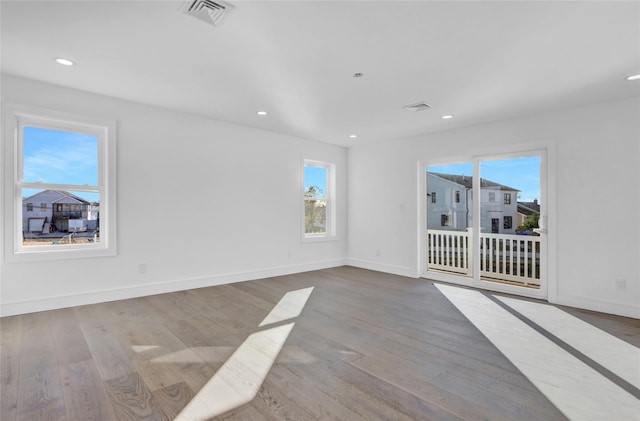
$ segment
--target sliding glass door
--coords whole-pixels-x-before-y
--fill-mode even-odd
[[[426,221],[426,277],[494,290],[539,297],[545,295],[544,285],[546,266],[545,229],[540,227],[546,216],[545,170],[546,166],[544,150],[505,156],[473,158],[466,162],[426,166]]]

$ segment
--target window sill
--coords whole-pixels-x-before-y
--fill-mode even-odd
[[[5,257],[5,261],[9,263],[25,263],[47,261],[72,260],[73,259],[92,258],[107,257],[114,256],[117,254],[114,248],[96,247],[94,248],[86,248],[82,249],[76,248],[56,249],[30,250],[8,251]]]
[[[308,235],[310,236],[305,235],[302,239],[303,244],[304,243],[325,242],[339,241],[339,237],[335,235]]]

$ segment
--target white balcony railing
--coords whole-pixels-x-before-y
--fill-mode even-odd
[[[503,281],[507,281],[529,286],[540,286],[540,269],[541,237],[519,235],[480,233],[480,277]],[[437,230],[428,229],[427,234],[427,269],[451,272],[471,276],[473,272],[472,234],[468,232]]]

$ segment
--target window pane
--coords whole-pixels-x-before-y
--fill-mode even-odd
[[[439,166],[428,166],[427,171],[426,185],[427,231],[427,269],[431,271],[454,273],[469,277],[472,276],[471,256],[472,234],[472,212],[473,208],[472,195],[473,168],[471,163],[456,164]]]
[[[305,234],[323,234],[327,233],[327,186],[328,171],[326,167],[310,165],[304,165],[304,193],[305,215]]]
[[[314,198],[321,199],[326,199],[327,189],[327,168],[316,166],[305,166],[304,169],[305,197],[307,193],[312,194]]]
[[[27,126],[23,132],[23,145],[24,149],[23,166],[23,182],[39,182],[53,184],[68,184],[98,186],[98,136]]]
[[[483,280],[494,281],[533,288],[540,288],[540,260],[542,243],[538,235],[532,229],[537,226],[537,219],[525,227],[522,221],[530,217],[526,215],[539,215],[540,207],[540,156],[505,159],[480,161],[481,185],[481,200],[480,219],[481,223],[480,248],[480,274]],[[503,201],[498,199],[502,193]]]
[[[94,244],[100,241],[100,197],[98,193],[73,191],[23,189],[22,193],[23,211],[22,229],[23,233],[23,246],[41,246],[79,244]],[[38,207],[31,207],[31,211],[27,211],[31,203],[40,203]]]
[[[323,234],[327,232],[327,228],[326,224],[327,220],[327,200],[313,200],[305,200],[305,234]]]

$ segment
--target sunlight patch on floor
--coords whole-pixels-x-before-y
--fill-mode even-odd
[[[290,323],[251,334],[247,339],[224,364],[180,413],[175,419],[185,421],[206,420],[243,405],[253,400],[267,375],[280,350],[292,329],[295,323]]]
[[[551,305],[498,296],[495,297],[566,343],[636,387],[640,389],[640,349],[569,314]]]
[[[141,353],[158,348],[158,346],[154,345],[147,345],[149,346],[143,345],[133,345],[132,348],[133,351],[137,353]]]
[[[308,288],[287,292],[275,307],[271,311],[259,325],[260,327],[294,318],[299,316],[314,288],[313,286]]]
[[[603,419],[629,420],[637,419],[640,412],[640,401],[586,364],[557,345],[478,291],[441,284],[435,284],[442,294],[482,333],[564,414],[572,420]]]
[[[157,357],[151,360],[152,363],[175,363],[179,364],[200,363],[203,361],[207,363],[220,363],[225,361],[232,353],[237,348],[226,346],[201,346],[181,350]]]
[[[178,415],[174,420],[181,421],[191,421],[208,420],[247,403],[254,399],[285,343],[295,324],[291,322],[253,333],[241,344],[214,375]],[[297,317],[303,309],[314,288],[309,288],[288,292],[272,310],[259,326],[261,327]],[[169,357],[165,362],[177,362],[183,355],[179,352],[161,358]],[[164,362],[157,359],[153,362]]]

